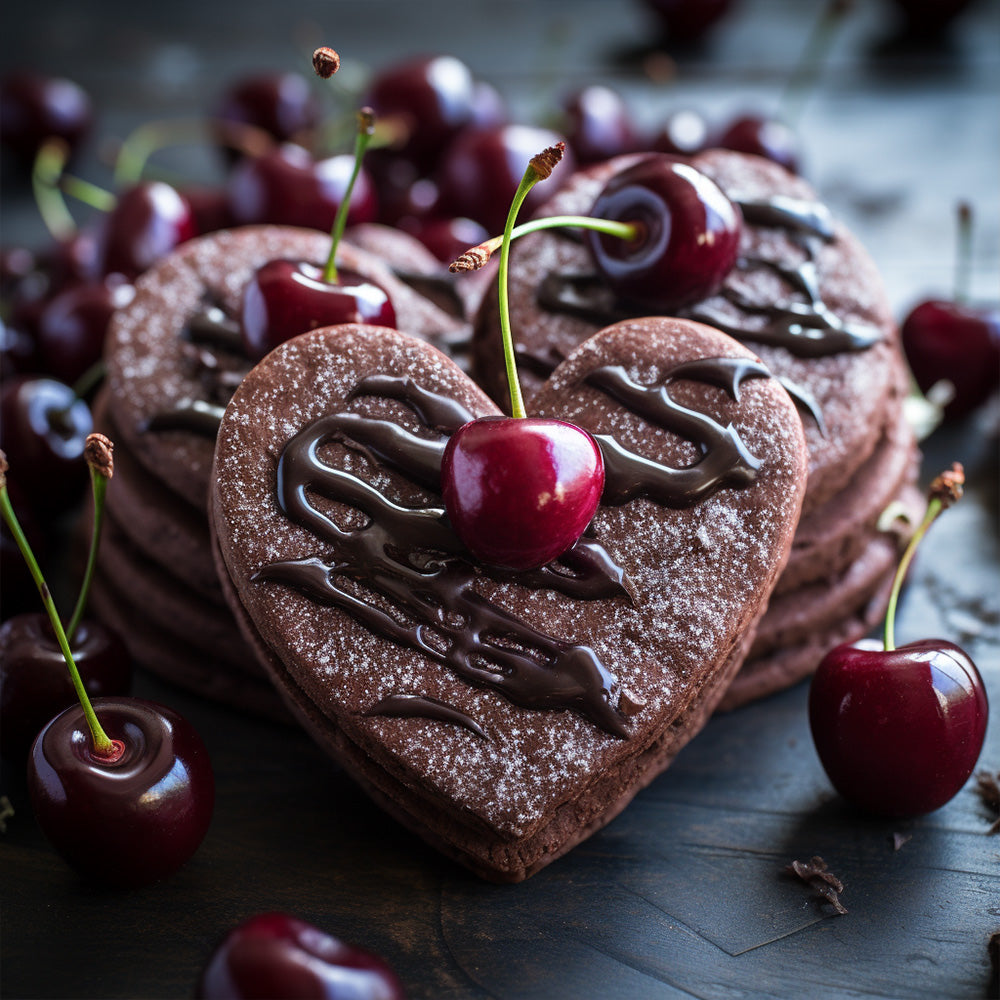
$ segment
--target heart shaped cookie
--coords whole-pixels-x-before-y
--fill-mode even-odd
[[[653,319],[617,323],[579,346],[534,397],[532,413],[574,421],[596,436],[606,462],[603,503],[585,536],[556,563],[524,574],[477,565],[452,532],[438,494],[440,461],[449,434],[472,418],[500,411],[462,371],[430,345],[394,331],[356,325],[321,329],[287,342],[249,372],[225,412],[215,454],[212,517],[221,579],[235,614],[286,698],[310,732],[386,809],[441,850],[486,877],[513,882],[530,875],[613,818],[702,726],[741,662],[788,552],[804,494],[806,456],[800,418],[787,394],[750,352],[720,332],[685,320]]]

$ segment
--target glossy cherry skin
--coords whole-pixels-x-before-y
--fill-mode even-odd
[[[366,951],[344,943],[310,924],[283,913],[268,913],[253,917],[231,931],[213,955],[201,976],[196,994],[199,1000],[272,1000],[277,997],[305,1000],[403,1000],[404,992],[397,977],[382,959]]]
[[[955,389],[954,398],[944,407],[945,416],[950,419],[960,418],[974,410],[1000,387],[1000,308],[964,306],[951,301],[929,300],[917,305],[905,319],[901,328],[902,344],[913,375],[922,391],[926,392],[941,379],[951,382]]]
[[[267,262],[256,271],[244,289],[241,313],[241,324],[244,350],[251,359],[258,360],[288,339],[316,328],[347,323],[361,323],[396,328],[395,312],[387,293],[375,283],[355,273],[341,269],[336,283],[324,281],[322,268],[308,262],[278,259]]]
[[[817,753],[833,785],[844,798],[874,814],[899,817],[921,815],[943,806],[958,792],[973,771],[982,748],[988,717],[987,696],[978,670],[963,649],[945,640],[932,639],[911,643],[886,652],[877,644],[840,645],[824,657],[813,679],[809,699],[810,722]]]
[[[227,187],[229,207],[236,224],[270,223],[291,225],[330,231],[340,203],[345,195],[354,164],[354,157],[346,154],[317,161],[302,147],[288,143],[238,165],[230,177]],[[347,225],[373,221],[377,215],[377,203],[374,187],[363,168],[352,193]]]
[[[132,280],[165,256],[179,244],[196,235],[194,218],[189,205],[176,189],[161,181],[140,182],[120,193],[115,207],[106,217],[98,235],[100,268],[103,274],[118,273]]]
[[[394,65],[377,74],[372,83],[365,102],[373,108],[379,118],[397,120],[405,135],[404,141],[393,150],[413,162],[421,173],[428,173],[435,167],[443,149],[463,129],[473,124],[477,114],[489,109],[482,92],[477,93],[476,83],[468,66],[452,55],[413,58]]]
[[[80,284],[66,289],[49,302],[39,317],[38,348],[44,369],[60,381],[72,384],[101,359],[108,325],[114,312],[130,303],[134,295],[134,287],[120,274],[111,274],[102,281],[89,284]]]
[[[7,74],[0,85],[0,140],[27,162],[32,162],[42,144],[49,138],[55,137],[67,142],[72,153],[86,136],[94,122],[91,100],[79,85],[67,79],[45,76],[30,72],[20,71]]]
[[[692,109],[681,109],[669,115],[655,134],[650,147],[658,152],[682,156],[691,156],[706,148],[709,141],[709,126],[702,115]]]
[[[486,129],[469,129],[460,134],[445,152],[437,179],[441,197],[437,209],[439,213],[473,218],[495,234],[502,232],[511,202],[527,166],[533,156],[562,140],[559,135],[546,129],[517,125],[507,125]],[[575,161],[568,148],[552,175],[532,190],[525,200],[521,213],[525,217],[554,194],[575,169]]]
[[[71,388],[55,380],[20,376],[7,382],[0,393],[0,446],[6,453],[10,466],[8,480],[15,482],[24,499],[39,515],[49,515],[67,509],[77,503],[88,480],[88,470],[83,456],[86,437],[94,429],[91,414],[86,403],[76,397]]]
[[[9,619],[0,628],[0,751],[5,758],[23,762],[35,738],[46,723],[56,715],[78,702],[66,664],[46,613],[32,612]],[[96,621],[83,619],[71,641],[71,650],[85,687],[91,698],[129,694],[132,677],[131,660],[119,634]]]
[[[612,289],[625,301],[665,312],[706,299],[717,291],[736,262],[742,228],[742,214],[713,181],[690,166],[666,156],[650,156],[612,177],[596,200],[590,214],[600,218],[639,223],[644,231],[635,242],[592,232],[585,233],[596,264]]]
[[[627,107],[620,94],[606,86],[593,84],[573,93],[564,101],[563,108],[567,123],[564,132],[578,162],[585,164],[594,163],[637,150],[643,147]]]
[[[779,164],[792,173],[798,173],[800,168],[801,150],[798,138],[791,128],[779,120],[760,117],[753,115],[746,115],[737,118],[730,123],[715,140],[715,145],[722,148],[763,157]]]
[[[445,218],[409,218],[401,220],[400,228],[414,236],[422,243],[443,263],[449,263],[469,249],[488,239],[490,234],[483,226],[471,219],[463,217]]]
[[[442,495],[451,524],[466,547],[483,563],[519,570],[535,569],[559,557],[579,539],[595,514],[604,485],[604,462],[596,440],[576,425],[554,419],[490,417],[469,421],[451,436],[446,447],[441,470]]]
[[[103,698],[93,701],[95,711],[108,737],[123,742],[125,752],[112,764],[92,753],[90,733],[79,704],[51,720],[34,742],[28,764],[28,785],[36,820],[58,853],[80,874],[103,885],[136,887],[162,879],[184,864],[199,846],[208,828],[214,804],[214,776],[204,743],[191,725],[171,709],[135,698]]]
[[[300,74],[292,72],[257,74],[235,82],[223,95],[216,114],[217,120],[223,124],[251,125],[266,132],[278,142],[284,142],[315,129],[320,123],[322,114],[320,103],[308,80]],[[230,146],[223,146],[228,154],[234,152]]]

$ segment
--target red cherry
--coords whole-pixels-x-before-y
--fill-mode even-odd
[[[128,305],[134,295],[134,289],[121,274],[111,274],[102,281],[91,284],[79,284],[68,288],[51,300],[43,310],[39,318],[38,347],[45,370],[61,381],[72,384],[101,359],[108,324],[114,311]]]
[[[460,134],[448,148],[441,163],[438,181],[441,199],[437,207],[440,213],[472,218],[494,233],[502,231],[511,201],[520,181],[526,163],[540,149],[554,146],[561,141],[559,136],[549,130],[519,125],[507,125],[486,129],[469,129]],[[558,170],[541,191],[533,190],[524,202],[524,212],[529,213],[559,189],[561,179],[569,178],[575,168],[573,159],[567,151]]]
[[[637,150],[642,144],[632,123],[626,103],[617,92],[603,85],[590,85],[570,95],[564,102],[563,106],[567,121],[565,130],[566,139],[578,162],[583,164],[594,163]]]
[[[382,959],[366,951],[344,943],[308,923],[282,913],[269,913],[254,917],[232,930],[213,955],[201,976],[196,995],[201,1000],[269,1000],[276,997],[294,997],[300,1000],[403,1000],[404,994],[399,980]]]
[[[969,413],[985,401],[1000,385],[1000,307],[972,307],[949,301],[929,300],[917,305],[904,321],[901,331],[904,350],[915,379],[924,393],[940,380],[950,381],[956,390],[954,396],[944,409],[946,418],[956,419]]]
[[[244,289],[241,318],[244,349],[252,359],[258,360],[291,337],[319,327],[350,323],[366,323],[396,328],[395,311],[387,294],[381,287],[357,274],[340,269],[335,283],[324,280],[322,268],[305,261],[270,260],[257,270]]]
[[[88,480],[88,470],[83,456],[86,438],[92,429],[92,419],[88,405],[76,396],[71,388],[54,380],[21,376],[6,382],[0,395],[0,448],[6,453],[12,467],[18,469],[18,488],[30,506],[40,514],[52,514],[69,508],[77,502]]]
[[[238,81],[228,88],[220,102],[216,116],[217,122],[253,126],[266,132],[278,142],[288,141],[303,133],[313,130],[320,124],[322,113],[319,101],[307,79],[297,72],[257,74]],[[232,146],[224,145],[226,153],[233,153]]]
[[[225,189],[201,186],[185,186],[180,192],[189,204],[197,233],[203,235],[231,227],[234,223],[230,210],[228,195]]]
[[[669,115],[655,134],[651,146],[655,151],[673,155],[692,156],[706,148],[709,140],[709,127],[703,116],[692,109],[682,109]]]
[[[396,152],[413,162],[421,173],[428,173],[435,167],[444,148],[463,129],[474,124],[476,118],[486,114],[487,119],[492,116],[492,98],[487,91],[479,90],[469,68],[454,56],[416,57],[381,71],[372,82],[365,104],[371,106],[379,119],[395,119],[401,124],[406,137]]]
[[[596,263],[609,284],[624,300],[666,312],[707,298],[716,292],[736,262],[742,225],[741,212],[710,179],[688,165],[666,156],[649,156],[611,178],[595,202],[590,214],[600,218],[640,224],[643,232],[637,240],[624,240],[588,230],[586,237]]]
[[[799,173],[801,154],[799,139],[791,128],[779,120],[747,115],[734,119],[715,140],[715,145],[722,148],[763,157],[779,164],[792,173]]]
[[[400,220],[400,228],[417,238],[442,262],[449,263],[465,252],[468,248],[480,244],[491,235],[483,226],[471,219],[462,217],[452,218],[439,218],[435,217],[411,218]]]
[[[92,105],[89,97],[79,85],[67,79],[49,77],[22,71],[7,74],[0,85],[0,136],[4,145],[11,149],[28,162],[32,162],[43,143],[50,138],[62,138],[73,151],[89,132],[93,122]]]
[[[492,417],[469,421],[451,436],[444,453],[441,471],[442,493],[447,513],[458,536],[476,557],[486,563],[518,570],[534,569],[556,559],[577,541],[595,514],[604,485],[604,463],[599,447],[591,436],[573,424],[553,419]]]
[[[95,710],[109,738],[122,744],[120,757],[112,760],[95,755],[82,708],[78,704],[51,720],[34,742],[28,764],[28,784],[36,819],[53,846],[73,868],[86,877],[107,885],[140,886],[167,876],[185,863],[199,846],[208,828],[214,803],[214,777],[205,747],[193,727],[172,710],[135,698],[105,698],[94,701]]]
[[[946,640],[922,640],[887,651],[869,646],[840,645],[824,657],[812,682],[809,700],[810,721],[817,752],[834,787],[847,799],[873,813],[890,816],[914,816],[935,810],[951,799],[971,775],[983,746],[988,714],[987,699],[980,674],[966,652]]]
[[[78,702],[64,660],[47,615],[36,611],[8,619],[0,629],[0,752],[5,758],[23,762],[35,738],[46,723],[55,715]],[[71,642],[71,650],[87,691],[91,698],[127,694],[131,686],[132,664],[124,644],[116,632],[95,621],[83,619]]]
[[[293,225],[329,231],[345,193],[354,167],[354,157],[346,154],[317,161],[301,146],[285,144],[256,158],[243,161],[230,176],[227,189],[231,214],[237,224],[266,223]],[[374,188],[366,171],[361,170],[351,200],[347,224],[352,225],[374,221],[378,213]]]
[[[133,280],[184,241],[196,235],[193,217],[190,207],[176,189],[162,182],[154,181],[140,183],[120,193],[115,207],[106,217],[98,235],[100,268],[102,274],[119,273]]]

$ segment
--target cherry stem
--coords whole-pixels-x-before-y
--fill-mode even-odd
[[[591,230],[628,241],[638,240],[644,235],[645,229],[641,222],[631,223],[585,216],[564,215],[536,219],[516,226],[510,233],[511,241],[538,231],[559,228],[578,228]],[[450,269],[455,272],[480,269],[503,244],[504,236],[496,236],[472,248],[456,260]]]
[[[930,486],[928,505],[924,516],[905,549],[894,578],[886,614],[883,645],[886,652],[895,650],[894,624],[896,611],[901,588],[916,549],[931,525],[943,511],[961,497],[964,480],[964,472],[960,464],[954,463],[952,469],[936,477]]]
[[[354,151],[354,167],[344,195],[338,207],[331,233],[331,247],[323,275],[323,280],[334,285],[337,281],[336,252],[345,229],[353,190],[360,171],[364,155],[370,143],[375,130],[375,115],[371,108],[364,107],[357,112],[357,128]]]
[[[106,491],[111,469],[110,444],[103,436],[93,434],[88,436],[85,452],[90,473],[93,501],[93,513],[91,538],[86,567],[75,607],[65,631],[72,641],[84,614],[96,566],[103,524]],[[95,458],[94,452],[96,448],[102,449],[100,456]],[[99,439],[96,445],[91,443],[94,438]]]
[[[119,749],[103,730],[94,710],[73,658],[67,638],[50,592],[34,555],[19,523],[10,501],[4,474],[0,488],[0,513],[8,526],[36,584],[69,671],[71,680],[84,713],[91,735],[94,756],[115,759],[119,754]],[[4,459],[2,466],[7,466]]]
[[[828,0],[816,20],[798,61],[788,80],[779,104],[783,121],[791,127],[797,124],[800,119],[807,99],[814,92],[817,81],[825,63],[837,30],[845,20],[853,5],[852,0]]]
[[[516,361],[510,325],[508,294],[509,255],[512,236],[518,212],[528,194],[538,181],[550,175],[552,169],[561,159],[565,147],[565,143],[559,143],[532,158],[525,171],[515,193],[508,213],[502,238],[498,280],[499,284],[499,307],[504,356],[511,401],[511,413],[514,418],[522,418],[526,415],[516,367]]]
[[[77,225],[67,206],[58,185],[67,161],[69,150],[68,144],[56,137],[46,141],[40,148],[33,164],[32,181],[34,196],[44,223],[54,239],[61,241],[69,238],[77,231]]]
[[[117,154],[114,171],[114,188],[119,189],[139,182],[144,174],[148,160],[158,150],[171,145],[203,145],[212,138],[250,157],[262,155],[274,146],[275,139],[264,130],[249,124],[219,119],[209,123],[200,120],[183,119],[174,121],[147,122],[137,127],[123,142]]]
[[[84,400],[104,378],[106,374],[106,364],[101,358],[87,369],[83,373],[72,386],[73,393],[77,400]]]
[[[103,188],[83,179],[63,172],[58,185],[65,193],[101,212],[109,212],[113,210],[118,202],[115,195]]]
[[[969,300],[969,292],[972,252],[972,208],[967,202],[960,202],[957,210],[958,220],[958,246],[956,256],[956,266],[954,286],[954,298],[956,303],[965,306]]]

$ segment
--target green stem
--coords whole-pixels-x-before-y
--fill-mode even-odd
[[[68,668],[72,682],[90,730],[95,755],[107,757],[114,755],[115,745],[101,727],[72,656],[69,643],[51,595],[34,555],[12,508],[5,484],[0,490],[0,510],[26,562],[40,594]]]
[[[106,366],[102,358],[89,367],[77,380],[72,387],[74,395],[79,400],[85,399],[102,380],[106,374]]]
[[[96,567],[103,522],[104,503],[108,479],[91,466],[90,472],[93,500],[93,513],[91,539],[86,568],[74,610],[65,632],[72,641],[86,608],[89,592]]]
[[[354,157],[354,167],[345,193],[338,207],[331,233],[331,246],[322,279],[329,283],[337,283],[336,252],[345,229],[353,190],[361,168],[363,158],[373,135],[375,126],[374,116],[369,109],[362,109],[358,115],[358,130],[355,138]]]
[[[499,267],[499,307],[504,356],[511,401],[511,412],[513,417],[521,418],[526,416],[523,400],[516,369],[516,362],[509,316],[508,290],[509,252],[514,226],[519,209],[530,191],[539,178],[537,173],[530,165],[521,180],[511,204],[505,225]]]
[[[54,239],[59,241],[70,238],[76,231],[77,225],[66,204],[58,185],[67,160],[68,147],[64,141],[57,139],[50,139],[42,145],[34,161],[32,173],[32,185],[35,199],[44,223]]]
[[[118,202],[115,195],[105,189],[83,179],[64,173],[60,180],[60,187],[65,193],[102,212],[109,212],[113,210]]]
[[[907,546],[901,559],[894,578],[886,615],[884,631],[884,651],[895,650],[894,631],[894,622],[898,600],[904,579],[917,547],[931,525],[944,508],[942,501],[933,497],[929,502],[924,517]]]

